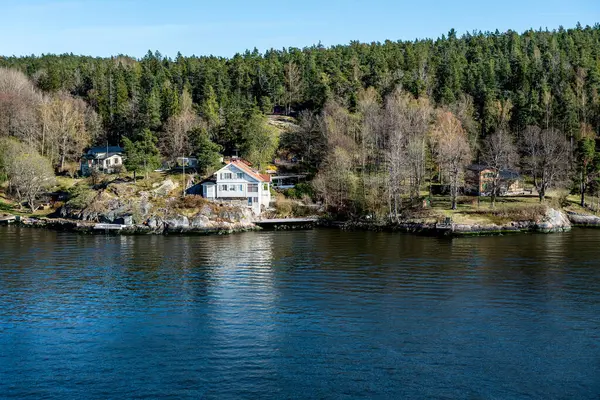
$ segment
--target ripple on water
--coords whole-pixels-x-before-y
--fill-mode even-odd
[[[150,237],[86,236],[10,227],[0,229],[0,394],[17,398],[153,398],[169,396],[176,398],[357,398],[597,398],[600,393],[600,273],[598,241],[600,232],[579,229],[568,234],[515,236],[450,240],[381,233],[323,230],[288,232],[259,232],[219,237]]]

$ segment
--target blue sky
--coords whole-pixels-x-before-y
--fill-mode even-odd
[[[246,49],[258,48],[261,52],[269,48],[302,47],[320,42],[324,45],[346,44],[352,40],[359,40],[364,42],[422,38],[436,38],[454,28],[461,34],[473,30],[491,31],[512,29],[520,32],[530,28],[543,28],[574,27],[578,21],[587,26],[600,22],[600,0],[513,0],[491,1],[486,0],[446,1],[422,0],[418,1],[390,0],[347,1],[305,0],[296,1],[238,0],[161,0],[0,0],[2,19],[0,26],[0,55],[18,55],[67,52],[97,56],[125,54],[141,58],[148,50],[158,50],[164,55],[175,56],[179,50],[184,55],[206,55],[231,56]]]

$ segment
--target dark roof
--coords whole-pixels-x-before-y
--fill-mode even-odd
[[[500,173],[500,178],[503,179],[517,179],[521,176],[520,175],[517,171],[506,169],[508,170],[501,170]],[[491,167],[486,165],[478,164],[472,164],[467,167],[468,170],[479,172],[489,169],[493,170],[494,168]]]
[[[200,185],[205,183],[209,183],[216,184],[216,177],[213,176],[205,179],[198,183],[200,184]]]
[[[125,151],[119,146],[96,146],[98,147],[93,147],[88,150],[87,154],[91,154],[106,153],[108,149],[108,153],[122,153]]]
[[[482,171],[486,169],[491,169],[490,167],[485,165],[479,164],[472,164],[468,166],[467,165],[467,169],[473,171],[478,171],[478,172]]]
[[[521,176],[520,175],[517,171],[511,170],[503,170],[501,171],[500,172],[500,178],[503,179],[517,179]]]

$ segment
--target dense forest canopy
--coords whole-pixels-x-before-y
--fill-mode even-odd
[[[175,60],[150,51],[140,60],[125,56],[98,58],[68,54],[21,57],[0,57],[0,66],[9,71],[20,71],[34,84],[25,91],[3,92],[0,81],[0,136],[28,137],[28,127],[12,125],[15,118],[34,118],[45,132],[58,131],[49,148],[44,139],[36,139],[38,151],[62,167],[66,161],[75,161],[85,144],[127,144],[132,149],[136,141],[160,151],[165,159],[183,154],[202,154],[238,150],[258,165],[264,165],[278,145],[297,152],[313,171],[326,170],[334,161],[351,169],[355,176],[345,183],[345,191],[355,186],[366,196],[366,175],[392,171],[397,160],[407,160],[397,172],[410,181],[407,188],[387,189],[388,206],[402,192],[418,195],[431,161],[452,169],[469,161],[485,159],[486,140],[494,134],[507,133],[516,145],[536,132],[532,127],[562,135],[574,156],[582,138],[595,138],[600,132],[600,24],[570,29],[471,33],[459,37],[454,30],[436,40],[388,41],[381,43],[352,43],[327,48],[320,46],[265,51],[247,51],[231,58],[177,55]],[[299,136],[277,138],[265,121],[265,115],[276,109],[301,116]],[[457,143],[444,143],[445,128],[459,141],[469,160],[447,159]],[[32,103],[41,104],[31,117],[21,109]],[[393,130],[404,130],[402,142],[394,143]],[[315,183],[331,190],[323,173]],[[66,114],[73,116],[66,128],[59,126]],[[62,132],[67,128],[73,133],[67,138]],[[360,208],[369,207],[365,196]],[[541,132],[538,137],[556,137]],[[529,173],[536,172],[530,161]],[[360,183],[351,184],[358,175]],[[411,167],[415,173],[404,174]],[[521,147],[522,157],[528,148]]]
[[[0,66],[22,70],[45,93],[66,92],[83,99],[97,112],[110,141],[115,142],[145,129],[161,131],[170,118],[180,113],[186,91],[190,96],[196,112],[218,130],[212,134],[223,145],[243,145],[242,125],[247,115],[256,111],[271,112],[273,105],[319,111],[328,99],[336,99],[351,109],[355,107],[360,89],[374,87],[381,99],[399,86],[417,97],[426,96],[437,104],[451,105],[467,95],[473,99],[475,118],[480,124],[482,136],[490,132],[496,100],[510,100],[513,106],[510,124],[513,131],[521,131],[528,125],[553,125],[570,135],[577,132],[581,122],[589,123],[597,131],[600,127],[600,24],[592,27],[546,31],[471,33],[458,37],[454,30],[436,40],[401,41],[365,44],[356,42],[327,48],[316,46],[300,49],[269,50],[262,54],[255,50],[236,55],[230,59],[210,56],[169,58],[150,52],[140,60],[124,56],[102,58],[68,55],[49,55],[25,57],[0,57]]]

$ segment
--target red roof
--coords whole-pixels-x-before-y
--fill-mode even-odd
[[[239,159],[237,159],[229,162],[229,164],[231,164],[237,167],[245,172],[249,175],[255,178],[260,181],[265,182],[271,182],[271,176],[267,174],[261,174],[251,169],[247,163]]]

